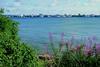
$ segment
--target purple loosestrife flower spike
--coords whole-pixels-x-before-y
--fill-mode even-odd
[[[93,52],[92,48],[86,45],[87,46],[85,46],[83,51],[84,55],[89,56],[91,56]]]
[[[96,44],[96,54],[99,54],[100,56],[100,44]]]
[[[97,37],[95,36],[92,37],[93,43],[94,44],[96,44]]]
[[[94,41],[98,39],[96,38],[98,37],[94,36],[92,38]]]
[[[71,41],[71,45],[73,45],[74,44],[75,34],[74,32],[72,35]]]
[[[82,48],[82,45],[77,45],[76,47],[78,51]]]
[[[89,36],[88,39],[89,43],[92,47],[92,44],[93,46],[91,38]]]
[[[65,43],[64,40],[64,35],[65,35],[63,31],[61,34],[61,41],[59,45],[59,49],[60,47],[59,51],[62,51],[62,49]]]
[[[62,32],[61,37],[61,43],[64,44],[64,34],[65,36],[64,32]]]

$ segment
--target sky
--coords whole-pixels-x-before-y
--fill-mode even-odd
[[[34,14],[32,15],[37,14],[47,14],[49,15],[52,14],[50,15],[55,14],[80,14],[78,13],[83,14],[100,14],[100,0],[0,0],[0,8],[4,8],[5,10],[5,14]]]

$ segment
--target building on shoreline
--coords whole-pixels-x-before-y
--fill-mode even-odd
[[[100,17],[100,15],[96,15],[92,14],[88,15],[83,14],[82,16],[82,14],[72,15],[68,15],[66,14],[62,15],[58,14],[54,15],[45,15],[41,14],[37,15],[27,15],[21,14],[23,15],[7,15],[5,16],[11,17],[24,18],[29,17],[30,18],[34,17],[35,18],[40,17],[41,18],[45,18],[52,17],[57,18],[64,17],[62,18],[71,17]]]

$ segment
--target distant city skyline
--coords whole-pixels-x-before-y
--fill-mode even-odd
[[[49,15],[58,14],[80,14],[78,13],[83,14],[100,14],[100,0],[0,0],[0,8],[4,8],[5,10],[5,14],[45,14]]]

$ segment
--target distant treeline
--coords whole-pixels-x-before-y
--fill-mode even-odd
[[[58,15],[60,14],[56,15],[46,15],[40,14],[38,15],[7,15],[5,16],[12,17],[17,17],[21,18],[26,17],[43,17],[41,18],[48,17],[100,17],[100,15],[93,15],[95,14],[87,15],[80,15],[82,14],[74,15],[65,15],[67,14],[63,15]]]

